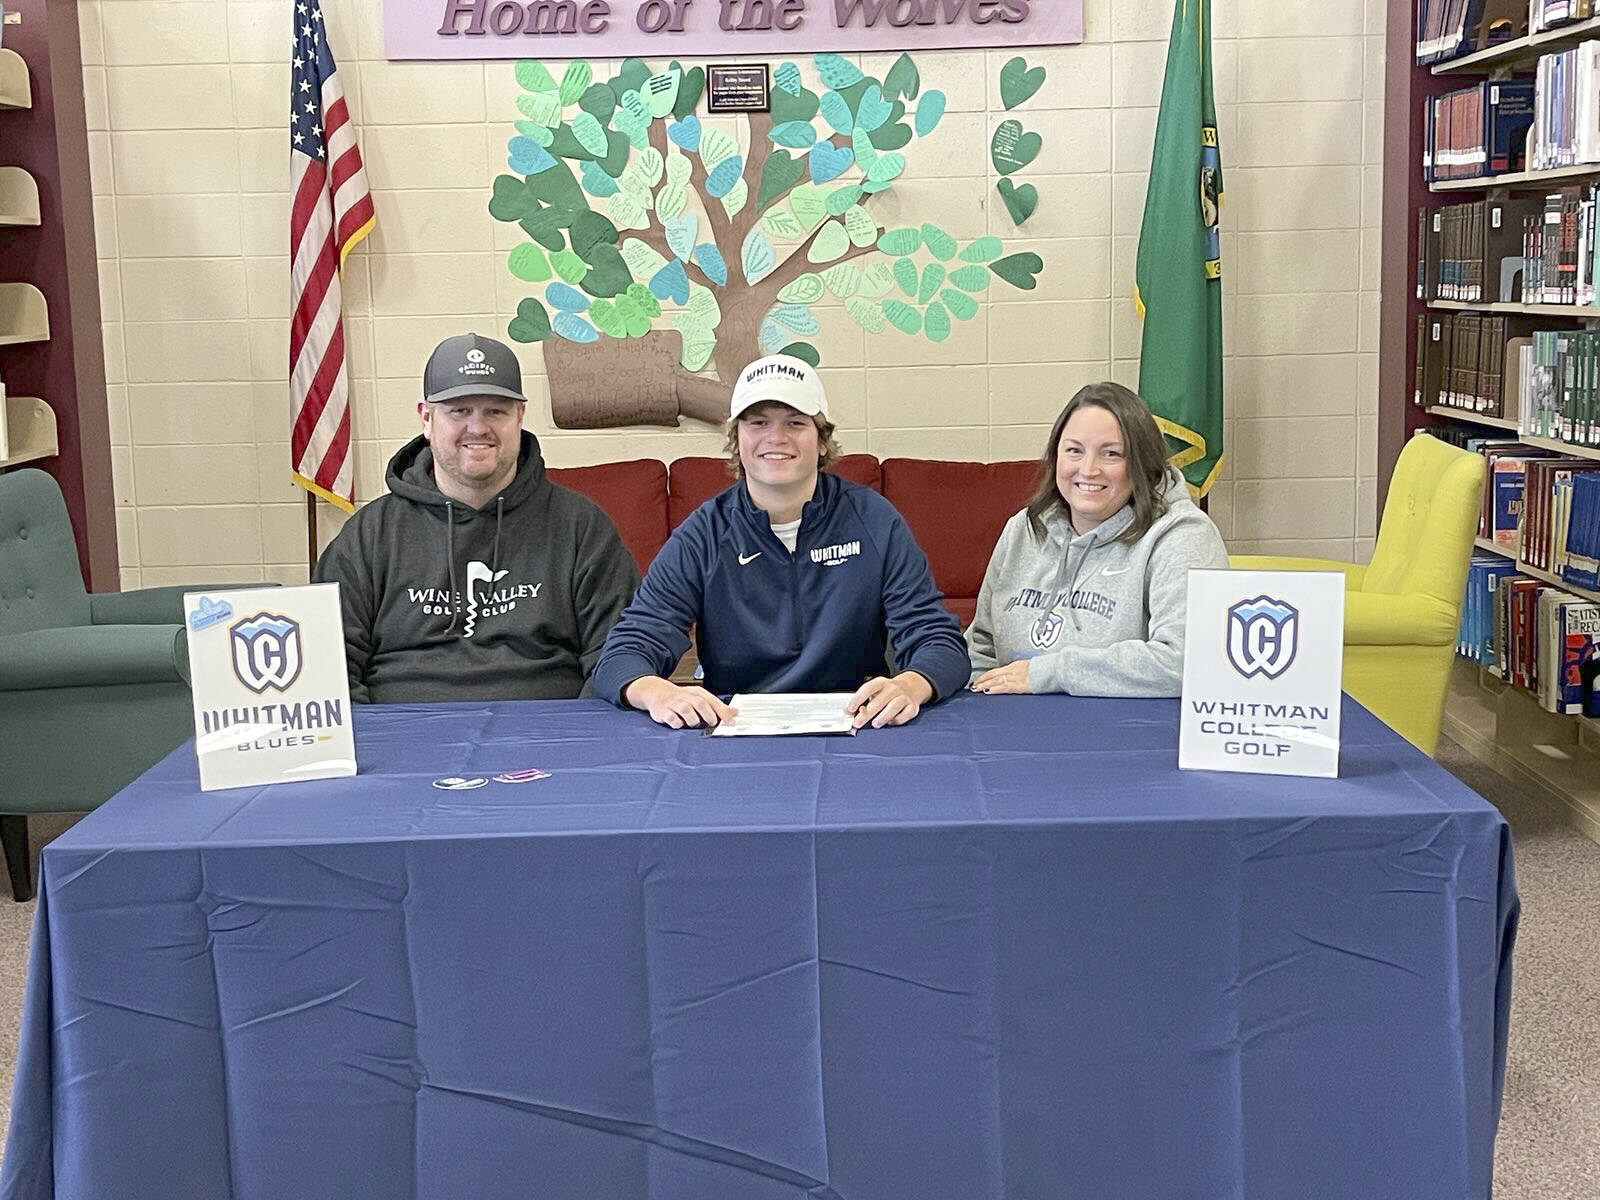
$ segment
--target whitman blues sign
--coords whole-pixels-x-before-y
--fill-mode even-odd
[[[345,654],[337,584],[185,594],[185,609],[196,721],[196,746],[202,790],[355,774]]]
[[[1342,667],[1344,578],[1338,573],[1275,571],[1194,571],[1190,573],[1179,767],[1332,777],[1337,775]]]

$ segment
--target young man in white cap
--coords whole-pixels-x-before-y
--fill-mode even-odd
[[[809,363],[776,354],[757,360],[742,370],[732,394],[727,447],[739,482],[702,505],[682,523],[653,561],[636,595],[609,636],[593,678],[596,694],[672,727],[713,726],[736,715],[718,696],[737,693],[846,691],[856,727],[904,724],[925,706],[964,687],[970,670],[958,624],[943,606],[921,551],[897,511],[876,492],[822,471],[838,457],[822,383]],[[687,648],[693,627],[706,687],[678,687],[664,678]]]
[[[388,494],[362,507],[324,552],[312,578],[340,583],[351,698],[370,702],[577,697],[585,688],[609,629],[631,596],[639,576],[609,517],[587,498],[548,482],[537,439],[521,428],[525,409],[519,365],[511,349],[492,338],[466,333],[440,342],[425,366],[419,411],[423,433],[398,451],[387,468]]]

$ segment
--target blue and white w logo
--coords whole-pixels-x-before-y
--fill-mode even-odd
[[[270,687],[282,692],[294,683],[303,667],[298,623],[287,617],[263,612],[229,627],[233,667],[238,680],[258,695]]]
[[[1259,674],[1273,680],[1282,675],[1294,661],[1297,651],[1298,611],[1286,603],[1264,595],[1237,602],[1228,609],[1227,655],[1232,666],[1245,679]]]

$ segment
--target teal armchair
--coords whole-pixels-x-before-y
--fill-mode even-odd
[[[15,900],[32,897],[26,817],[30,814],[91,810],[193,734],[182,604],[183,587],[153,588],[123,593],[87,594],[82,580],[67,508],[56,482],[41,470],[25,469],[0,475],[0,835]]]

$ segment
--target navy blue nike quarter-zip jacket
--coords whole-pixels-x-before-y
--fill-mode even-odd
[[[668,676],[688,646],[690,628],[697,628],[697,650],[706,688],[715,694],[851,691],[870,678],[910,668],[925,676],[939,700],[966,686],[970,665],[957,620],[944,608],[924,556],[899,513],[879,493],[824,472],[803,511],[793,555],[772,531],[768,515],[754,505],[742,481],[702,504],[675,530],[652,562],[634,598],[611,631],[592,677],[596,694],[621,706],[624,688],[642,676]]]

